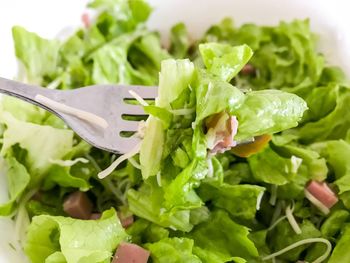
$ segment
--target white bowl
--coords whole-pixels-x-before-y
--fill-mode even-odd
[[[154,7],[154,11],[149,21],[150,28],[159,30],[165,43],[167,38],[169,29],[174,23],[182,21],[186,23],[193,38],[197,38],[211,25],[218,22],[224,17],[232,17],[237,25],[247,22],[270,25],[276,24],[281,20],[289,21],[295,18],[310,18],[312,28],[320,37],[319,49],[324,53],[329,63],[341,66],[350,77],[350,34],[348,30],[350,23],[350,17],[348,13],[350,2],[339,0],[330,1],[326,0],[296,0],[292,1],[270,0],[149,0]],[[14,0],[10,1],[0,1],[0,76],[10,78],[15,77],[17,70],[17,65],[12,45],[11,30],[12,25],[18,24],[45,37],[51,38],[56,36],[59,32],[73,32],[75,28],[81,24],[80,16],[85,9],[86,0],[62,0],[58,1],[36,0]],[[14,243],[13,236],[13,226],[10,219],[0,219],[1,236],[0,241],[0,263],[24,262],[22,253],[10,248],[9,243]],[[7,196],[5,176],[1,175],[0,180],[0,202],[6,200]]]

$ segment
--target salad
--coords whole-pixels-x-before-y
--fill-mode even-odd
[[[139,119],[141,143],[132,152],[119,156],[92,147],[78,137],[57,117],[34,106],[10,97],[3,97],[0,106],[0,126],[1,168],[8,181],[8,201],[0,205],[0,215],[14,218],[16,237],[21,245],[9,244],[14,249],[23,251],[32,263],[66,263],[189,262],[193,263],[250,262],[310,262],[350,263],[350,132],[350,87],[341,69],[328,65],[323,55],[316,51],[316,37],[310,30],[308,20],[297,20],[270,27],[246,24],[238,28],[227,18],[209,28],[200,40],[192,40],[183,23],[175,24],[171,30],[169,49],[161,46],[159,33],[147,30],[145,23],[152,10],[146,2],[139,0],[93,0],[88,6],[97,13],[95,18],[83,16],[85,26],[64,41],[45,39],[19,26],[12,28],[16,54],[24,69],[21,80],[53,89],[72,89],[93,84],[118,83],[153,86],[158,85],[158,96],[155,101],[145,101],[136,95],[129,103],[140,103],[148,115]]]

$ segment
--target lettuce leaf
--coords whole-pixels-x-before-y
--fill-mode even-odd
[[[296,95],[276,90],[264,90],[262,91],[253,91],[247,93],[241,107],[234,112],[239,122],[238,134],[236,135],[237,140],[242,140],[256,136],[275,133],[297,126],[302,117],[304,112],[307,108],[305,101]]]
[[[19,26],[14,26],[12,31],[15,47],[16,56],[21,60],[25,67],[28,79],[30,81],[33,83],[40,83],[45,76],[53,74],[57,70],[57,66],[59,58],[59,42],[56,40],[49,40],[39,37],[37,34],[29,32],[23,28]]]
[[[164,192],[165,206],[168,210],[177,209],[191,209],[201,207],[202,201],[193,189],[195,186],[199,185],[200,181],[204,179],[207,173],[207,167],[205,162],[196,160],[193,160],[191,164],[186,167],[181,173],[177,175],[175,179],[171,181],[169,185],[164,186]]]
[[[340,239],[338,240],[334,249],[331,256],[328,261],[330,263],[343,262],[341,261],[346,262],[350,260],[350,253],[348,248],[350,241],[350,230],[349,226],[346,226],[344,230],[342,232]]]
[[[239,184],[241,185],[231,185],[224,183],[219,186],[214,187],[206,184],[202,184],[198,191],[201,198],[205,201],[211,201],[214,206],[223,209],[235,218],[238,218],[242,220],[252,220],[255,216],[257,210],[259,209],[262,196],[264,192],[265,188],[257,185]]]
[[[194,255],[192,251],[194,242],[190,239],[186,238],[180,238],[175,237],[163,239],[155,243],[147,244],[145,245],[148,250],[150,250],[153,262],[158,263],[165,263],[169,262],[176,263],[186,262],[195,263],[201,263],[202,261],[195,255]]]
[[[136,0],[138,1],[130,0],[123,1],[117,0],[94,0],[89,3],[89,7],[96,9],[102,9],[106,13],[102,13],[102,18],[104,14],[108,14],[114,20],[113,27],[115,28],[109,28],[110,31],[107,33],[113,34],[134,31],[138,24],[145,22],[148,18],[152,10],[148,3],[142,0]]]
[[[28,153],[25,159],[28,170],[31,175],[31,185],[35,185],[39,183],[43,175],[51,165],[50,160],[57,160],[61,159],[71,150],[73,143],[73,132],[69,130],[58,129],[48,126],[43,126],[22,121],[15,119],[9,112],[0,112],[1,118],[0,122],[6,124],[7,128],[3,135],[3,143],[1,151],[1,155],[5,156],[10,154],[11,148],[17,144]]]
[[[258,153],[248,158],[248,162],[250,166],[252,173],[254,177],[257,181],[277,185],[282,185],[287,183],[293,178],[293,174],[291,171],[291,166],[292,164],[290,159],[284,158],[279,155],[269,147],[266,147],[265,149]]]
[[[171,109],[170,103],[177,99],[180,95],[190,84],[194,76],[194,65],[188,60],[166,60],[162,62],[159,83],[158,97],[156,100],[156,106],[167,109]],[[164,139],[165,134],[163,125],[161,121],[153,116],[150,116],[146,123],[147,128],[141,145],[140,154],[140,161],[143,178],[147,178],[158,173],[160,169],[160,163],[162,158]]]
[[[143,219],[137,219],[132,225],[127,228],[127,233],[131,236],[133,244],[134,243],[136,243],[141,245],[144,243],[154,243],[169,237],[169,230],[166,229],[160,226]]]
[[[240,257],[246,259],[249,263],[248,259],[253,258],[258,256],[258,252],[253,242],[248,237],[249,229],[234,222],[227,213],[221,210],[216,211],[211,213],[209,220],[195,227],[193,231],[189,235],[194,241],[195,246],[215,254],[222,259],[226,259],[222,262],[228,262],[234,257]]]
[[[193,226],[190,222],[190,210],[184,209],[180,209],[175,212],[171,213],[167,212],[163,204],[164,202],[164,189],[157,184],[156,180],[153,177],[146,180],[138,190],[130,189],[128,192],[128,199],[130,211],[136,215],[140,217],[148,220],[154,223],[164,227],[169,227],[173,229],[187,232],[191,230]]]
[[[232,78],[238,74],[238,73],[249,60],[253,54],[251,48],[246,45],[238,46],[232,46],[227,44],[211,43],[199,44],[199,50],[201,54],[204,63],[209,72],[223,80],[229,82]]]
[[[324,59],[322,55],[315,51],[316,43],[316,38],[310,29],[310,24],[309,20],[295,20],[291,22],[281,22],[275,26],[261,26],[253,24],[246,24],[239,27],[235,27],[231,19],[227,18],[220,23],[209,28],[201,41],[206,42],[212,41],[228,43],[232,45],[239,45],[246,44],[253,49],[254,55],[250,62],[259,73],[255,76],[240,76],[237,80],[248,88],[259,89],[274,88],[281,89],[285,89],[289,87],[294,87],[304,82],[317,83],[321,76],[324,65]]]
[[[350,127],[348,106],[350,102],[350,93],[348,87],[339,87],[336,98],[336,106],[325,116],[316,121],[307,123],[295,131],[291,131],[293,132],[298,136],[300,141],[304,143],[308,143],[317,142],[325,140],[333,140],[346,138],[345,137]]]
[[[331,171],[333,171],[334,177],[334,183],[337,187],[339,191],[339,196],[346,208],[350,208],[350,189],[349,185],[350,175],[350,167],[347,156],[349,156],[350,152],[350,145],[347,141],[343,140],[332,140],[330,141],[320,142],[312,144],[312,148],[320,153],[320,155],[324,157],[331,168]]]
[[[198,85],[196,89],[196,123],[199,123],[207,117],[226,110],[231,113],[235,112],[239,107],[242,103],[244,99],[244,94],[239,89],[224,81],[214,77],[212,77],[205,72],[200,70],[199,75],[199,81]]]
[[[9,199],[7,202],[0,204],[0,216],[7,216],[11,214],[15,209],[20,198],[23,192],[24,192],[30,181],[30,176],[26,168],[13,157],[6,157],[3,161],[6,168],[5,173],[7,178]]]
[[[188,34],[187,29],[184,23],[178,23],[171,28],[170,40],[171,42],[170,49],[170,53],[173,57],[178,59],[185,58],[187,57],[187,53],[190,47],[190,42]]]
[[[281,142],[281,138],[283,141],[283,136],[274,136],[272,142],[273,140],[273,148],[279,153],[284,156],[291,158],[294,156],[301,159],[301,166],[305,165],[308,171],[309,177],[315,180],[321,181],[326,179],[329,170],[327,166],[326,159],[322,156],[315,150],[313,146],[304,146],[293,142],[285,143]]]
[[[350,218],[350,214],[348,211],[339,209],[333,212],[332,213],[325,221],[322,225],[320,229],[323,236],[329,238],[336,235],[337,234],[341,231],[344,226],[345,222]]]
[[[206,263],[210,263],[229,262],[244,263],[248,262],[244,259],[239,257],[231,257],[220,254],[209,250],[203,249],[199,247],[194,247],[193,250],[195,255],[196,255],[200,258],[201,262]]]
[[[116,248],[121,241],[126,240],[127,236],[120,222],[114,209],[105,211],[100,220],[80,220],[66,217],[42,215],[34,217],[28,231],[27,241],[25,247],[25,252],[33,263],[52,262],[65,262],[69,263],[88,262],[109,262]]]
[[[43,184],[42,189],[45,190],[51,189],[56,185],[58,185],[62,187],[70,187],[79,188],[81,192],[82,191],[87,191],[90,187],[90,185],[86,179],[73,176],[70,172],[70,168],[64,167],[57,165],[52,165],[46,173]]]

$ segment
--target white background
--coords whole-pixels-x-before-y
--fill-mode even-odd
[[[183,21],[188,25],[192,36],[197,37],[211,24],[219,21],[226,16],[232,16],[238,25],[244,22],[255,22],[261,24],[276,24],[280,19],[289,20],[296,18],[305,18],[310,17],[313,30],[320,35],[320,49],[325,53],[329,63],[342,66],[350,77],[350,13],[350,2],[339,0],[244,0],[150,0],[155,9],[149,23],[150,27],[159,29],[162,33],[165,43],[167,36],[167,32],[170,26],[176,22]],[[32,31],[36,32],[45,37],[52,38],[63,32],[71,32],[76,27],[81,25],[80,18],[85,9],[86,0],[0,0],[0,76],[10,78],[15,77],[17,66],[12,45],[11,29],[12,25],[21,25]],[[10,248],[8,242],[12,240],[12,230],[10,221],[3,219],[0,222],[0,263],[15,262],[22,262]],[[4,177],[0,175],[0,201],[6,200],[6,183]]]

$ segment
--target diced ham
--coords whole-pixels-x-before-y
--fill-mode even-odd
[[[31,199],[37,201],[41,201],[42,197],[43,197],[43,193],[41,191],[37,191],[32,197]]]
[[[129,226],[133,224],[134,220],[133,215],[128,215],[126,216],[124,215],[120,212],[118,212],[118,216],[122,225],[124,228],[128,228]]]
[[[90,216],[90,220],[97,220],[101,218],[102,214],[100,213],[92,213]]]
[[[306,189],[310,194],[318,200],[326,207],[329,209],[333,206],[338,202],[338,199],[336,195],[329,187],[326,182],[318,182],[313,180],[307,185]]]
[[[150,255],[150,252],[139,246],[134,244],[122,242],[118,247],[114,257],[112,263],[147,263],[148,259]]]
[[[208,127],[208,132],[206,136],[209,142],[208,147],[210,149],[210,153],[214,154],[218,153],[222,153],[230,149],[236,145],[236,141],[234,141],[234,136],[236,135],[238,126],[238,122],[235,116],[230,116],[227,112],[222,112],[211,117],[206,123],[207,129]]]
[[[92,202],[90,200],[84,192],[77,191],[73,193],[72,193],[68,196],[64,202],[63,207],[64,211],[70,216],[74,218],[81,219],[90,219],[91,214],[93,206]]]
[[[90,27],[90,18],[88,14],[87,13],[83,13],[81,17],[81,19],[83,23],[83,24],[86,28]]]
[[[261,150],[268,144],[272,137],[270,136],[272,135],[263,135],[261,136],[257,136],[253,142],[245,144],[239,145],[233,148],[232,149],[231,151],[236,155],[240,157],[248,157],[260,151]]]
[[[254,75],[255,73],[255,68],[250,64],[246,64],[242,69],[240,72],[242,75]]]

